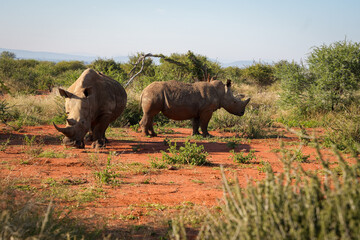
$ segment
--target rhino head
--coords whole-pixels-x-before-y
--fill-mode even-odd
[[[77,94],[72,93],[63,89],[59,88],[59,92],[61,96],[65,97],[65,106],[67,117],[67,123],[65,128],[58,127],[54,122],[54,126],[57,130],[65,135],[63,142],[66,145],[70,146],[74,146],[78,148],[84,148],[84,138],[86,134],[89,130],[91,125],[89,97],[93,89],[89,88],[82,89],[81,91],[77,91]]]
[[[225,87],[225,93],[223,98],[221,102],[222,107],[227,111],[232,114],[239,116],[243,116],[245,112],[245,108],[248,103],[249,103],[250,99],[251,98],[249,98],[245,100],[244,101],[239,98],[234,96],[231,89],[231,80],[227,80],[227,83]]]

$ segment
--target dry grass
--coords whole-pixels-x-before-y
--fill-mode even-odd
[[[63,98],[58,95],[58,91],[56,90],[47,95],[23,95],[7,96],[5,99],[9,106],[9,111],[12,116],[16,119],[21,119],[26,124],[32,125],[37,124],[41,124],[48,123],[52,119],[58,116],[64,115],[65,111],[64,106],[64,102]]]

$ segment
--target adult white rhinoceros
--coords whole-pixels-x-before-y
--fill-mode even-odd
[[[247,104],[249,103],[250,99],[243,101],[233,96],[231,89],[231,81],[228,79],[226,86],[220,81],[216,80],[209,82],[197,82],[192,84],[174,81],[162,82],[153,82],[142,91],[141,98],[141,105],[144,115],[140,122],[143,133],[146,135],[156,136],[153,127],[153,117],[161,111],[167,117],[174,120],[183,120],[192,119],[193,129],[193,135],[200,134],[198,129],[200,125],[203,136],[209,136],[207,128],[213,112],[220,108],[223,108],[232,114],[239,116],[243,115]]]
[[[105,146],[105,132],[110,123],[114,121],[124,111],[127,101],[127,95],[121,84],[107,76],[104,75],[91,69],[86,69],[76,81],[66,90],[59,88],[60,95],[66,98],[65,105],[67,116],[67,124],[65,128],[61,128],[53,124],[57,130],[65,135],[64,144],[74,146],[80,148],[84,148],[84,137],[89,131],[89,139],[93,141],[92,147],[97,148]]]

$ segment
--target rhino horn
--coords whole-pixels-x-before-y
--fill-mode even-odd
[[[244,101],[245,105],[245,106],[249,103],[251,98],[248,98],[248,99]]]
[[[54,127],[60,132],[64,134],[66,136],[70,138],[74,136],[75,132],[74,127],[67,127],[63,128],[59,127],[54,123],[53,122]]]

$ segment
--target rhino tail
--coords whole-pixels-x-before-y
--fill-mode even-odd
[[[140,96],[140,101],[139,106],[140,110],[142,108],[142,104],[143,92],[142,92]]]

